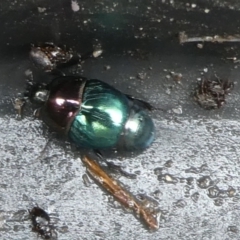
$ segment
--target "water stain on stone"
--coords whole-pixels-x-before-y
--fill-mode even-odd
[[[204,176],[202,177],[199,179],[198,179],[197,183],[198,181],[198,186],[203,189],[207,189],[206,188],[210,187],[210,186],[212,183],[212,181],[210,177],[208,176]]]
[[[158,176],[158,180],[160,181],[164,181],[166,183],[174,184],[178,182],[177,178],[176,178],[169,174],[162,174]]]
[[[211,198],[215,198],[219,196],[220,190],[217,186],[212,186],[214,187],[210,187],[208,190],[208,196]]]

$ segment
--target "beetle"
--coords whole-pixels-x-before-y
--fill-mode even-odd
[[[78,76],[61,76],[54,79],[42,89],[36,90],[33,94],[33,100],[41,102],[42,106],[36,111],[34,115],[40,118],[48,125],[58,132],[67,135],[70,140],[78,146],[85,148],[97,150],[111,149],[136,150],[143,150],[150,146],[154,138],[154,124],[152,118],[146,113],[146,108],[151,109],[151,105],[145,102],[124,94],[110,85],[100,80],[94,79],[88,79]]]
[[[37,206],[38,207],[33,207],[30,211],[29,209],[29,214],[32,224],[32,231],[36,232],[44,239],[52,239],[52,227],[50,224],[50,218],[47,212]]]
[[[94,79],[88,79],[78,76],[66,76],[63,75],[53,79],[50,83],[43,87],[39,88],[31,82],[30,89],[30,94],[33,100],[43,103],[41,108],[36,111],[34,115],[42,119],[48,125],[57,131],[68,136],[70,140],[80,147],[97,150],[112,149],[135,150],[143,150],[152,144],[154,137],[154,125],[151,117],[147,114],[146,109],[152,110],[154,108],[148,103],[125,94],[116,89],[112,86],[100,80]],[[71,49],[67,51],[67,47],[62,48],[52,43],[47,43],[37,46],[33,46],[30,52],[30,58],[38,68],[45,70],[45,72],[56,70],[61,63],[69,63],[74,55]],[[85,54],[83,58],[96,57],[103,51],[96,48],[93,52]]]

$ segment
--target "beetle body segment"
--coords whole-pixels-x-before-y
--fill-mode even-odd
[[[127,120],[129,111],[128,100],[123,94],[114,88],[107,84],[101,81],[97,80],[88,80],[85,85],[84,92],[83,92],[81,108],[75,117],[69,130],[69,136],[72,141],[84,147],[89,147],[97,149],[110,148],[116,146],[121,133]]]

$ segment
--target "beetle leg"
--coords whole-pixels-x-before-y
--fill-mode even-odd
[[[112,162],[107,162],[106,160],[106,163],[109,169],[113,170],[119,173],[125,177],[131,179],[136,179],[136,174],[131,173],[127,173],[129,172],[123,170],[121,166],[117,165]]]
[[[92,52],[88,52],[82,55],[79,55],[80,59],[81,59],[81,63],[82,62],[88,59],[93,57],[93,52],[91,51]]]
[[[54,69],[49,73],[55,77],[59,77],[64,76],[66,75],[58,68],[56,68]]]
[[[137,98],[131,95],[125,94],[126,97],[130,100],[137,103],[138,105],[150,111],[157,109],[154,107],[149,103],[143,100]]]
[[[93,151],[100,160],[104,160],[104,159],[102,154],[99,150],[95,149]]]
[[[136,174],[128,173],[128,172],[123,170],[121,167],[122,166],[117,165],[112,162],[108,162],[103,156],[101,152],[98,150],[93,150],[96,155],[99,159],[99,161],[103,162],[106,166],[107,165],[106,167],[115,172],[119,173],[125,177],[132,179],[136,179]]]
[[[131,95],[125,94],[126,97],[130,100],[137,104],[139,105],[137,106],[143,107],[145,109],[150,110],[148,111],[159,110],[165,112],[167,112],[167,110],[162,108],[152,106],[151,104],[141,99],[135,97]]]
[[[46,152],[50,142],[52,140],[50,137],[47,142],[46,141],[45,145],[41,151],[39,155],[35,160],[36,161],[38,161],[42,159]]]
[[[83,163],[86,165],[87,169],[88,172],[93,179],[102,187],[113,196],[114,196],[116,200],[120,202],[123,206],[132,210],[133,210],[136,215],[141,217],[145,222],[148,227],[152,230],[157,230],[159,227],[158,222],[153,213],[147,209],[142,205],[139,203],[123,188],[113,179],[108,175],[103,170],[95,161],[86,156],[85,155],[82,159]]]

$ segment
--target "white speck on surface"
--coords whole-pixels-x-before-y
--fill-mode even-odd
[[[166,94],[170,95],[171,93],[171,92],[170,88],[167,88],[165,92]]]
[[[203,70],[206,74],[208,72],[208,68],[204,68]]]
[[[104,50],[101,49],[93,51],[93,57],[96,58],[100,56],[103,52],[103,51]]]
[[[25,76],[29,77],[30,76],[32,75],[32,70],[28,69],[25,71]]]
[[[210,9],[205,9],[204,11],[205,13],[209,13],[210,11]]]
[[[42,9],[42,7],[38,7],[38,12],[41,13],[45,12],[46,10],[47,9],[43,7]]]
[[[77,1],[71,1],[71,7],[74,12],[76,12],[80,10],[80,7]]]
[[[194,3],[192,3],[191,6],[192,8],[196,8],[197,5]]]
[[[180,83],[180,82],[182,78],[183,77],[181,73],[176,73],[172,71],[173,72],[170,72],[171,75],[173,79],[174,80],[179,83]]]
[[[201,49],[203,48],[203,44],[199,43],[198,42],[197,46],[200,50]]]
[[[172,109],[172,111],[176,114],[182,114],[182,107],[180,106],[177,108]]]
[[[111,66],[109,65],[105,65],[104,69],[105,67],[105,70],[110,70],[111,68]]]

